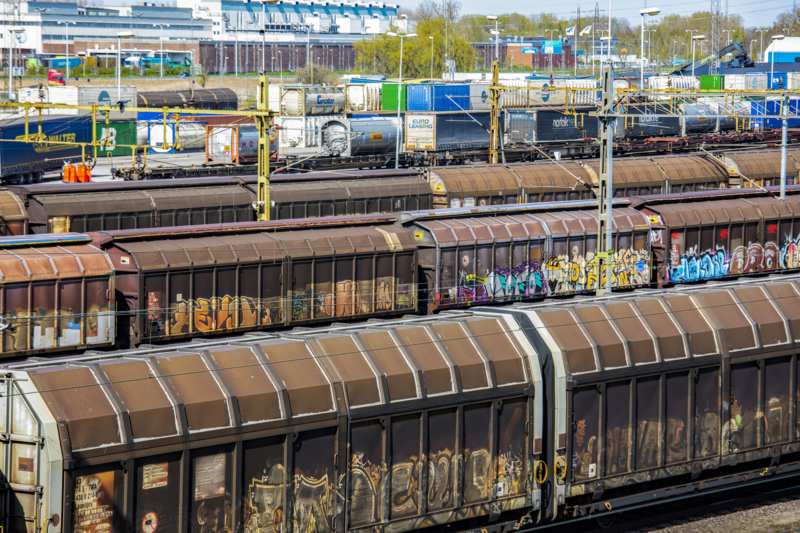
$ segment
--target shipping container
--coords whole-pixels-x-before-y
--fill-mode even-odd
[[[239,164],[254,163],[258,161],[258,127],[253,124],[232,124],[228,125],[207,125],[206,158],[206,164]],[[275,131],[271,130],[269,134],[270,154],[270,159],[277,159],[278,143]]]
[[[344,89],[340,87],[286,87],[281,95],[280,112],[282,116],[309,116],[332,115],[344,113],[346,105]]]
[[[696,77],[686,76],[653,76],[645,79],[648,89],[662,90],[669,89],[693,89],[695,90],[700,88],[700,82]]]
[[[700,77],[700,90],[712,90],[719,91],[724,89],[724,77],[720,75],[704,75]]]
[[[781,97],[768,97],[765,102],[765,115],[780,115],[785,113],[789,116],[797,117],[799,118],[789,118],[786,126],[792,128],[800,126],[800,99],[796,98],[792,98],[788,99],[788,106],[785,110],[781,108]],[[763,118],[763,127],[767,129],[774,128],[782,128],[782,120],[778,118]]]
[[[97,122],[95,126],[96,130],[96,137],[100,144],[97,151],[98,158],[101,159],[111,156],[131,156],[132,154],[132,148],[124,145],[138,145],[137,130],[137,122],[134,120],[126,120],[124,121],[110,121],[109,125],[104,122]]]
[[[593,79],[568,79],[566,80],[555,80],[555,87],[567,87],[573,89],[587,89],[585,90],[576,90],[568,92],[568,101],[570,105],[596,105],[601,97],[601,93],[598,89],[598,82]]]
[[[566,114],[562,111],[546,109],[516,110],[504,110],[505,136],[507,144],[524,144],[545,142],[579,140],[587,138],[598,138],[598,125],[597,118],[588,114],[590,112],[589,108],[579,109],[577,115]]]
[[[769,79],[769,74],[763,73],[756,73],[752,74],[741,74],[725,75],[724,87],[729,90],[750,91],[756,90],[760,91],[768,89]]]
[[[469,109],[474,110],[491,110],[491,101],[488,88],[492,84],[488,83],[469,83]]]
[[[787,72],[787,89],[794,90],[800,90],[800,72]]]
[[[80,162],[82,155],[81,147],[75,144],[54,144],[37,142],[31,143],[22,142],[25,134],[25,118],[16,117],[0,122],[0,138],[5,142],[0,142],[0,180],[12,182],[28,182],[41,180],[43,173],[60,169],[65,162]],[[41,117],[41,132],[49,142],[78,143],[90,143],[92,139],[90,115],[46,115]],[[30,120],[28,134],[38,134],[38,118]],[[7,142],[19,139],[20,142]]]
[[[464,84],[449,84],[445,85],[435,84],[414,84],[407,87],[407,109],[410,111],[458,111],[469,110],[470,89],[468,85]]]
[[[84,86],[51,86],[43,89],[46,98],[42,100],[38,89],[29,89],[20,93],[21,97],[26,99],[20,101],[40,102],[44,101],[49,103],[87,106],[94,105],[118,107],[119,101],[123,101],[126,107],[135,107],[137,100],[137,91],[135,87],[121,87],[121,96],[118,97],[117,87],[113,86],[94,87]],[[42,115],[75,115],[86,114],[88,110],[68,109],[44,109]],[[110,120],[135,120],[138,114],[134,111],[126,111],[122,113],[118,111],[111,111]]]
[[[382,87],[381,98],[381,109],[385,111],[398,111],[398,84],[388,83],[384,83]],[[400,88],[399,109],[402,111],[406,110],[406,101],[408,84],[403,84],[401,90]]]
[[[681,124],[680,117],[667,115],[673,112],[666,104],[640,104],[625,106],[624,111],[626,113],[638,116],[626,116],[621,120],[617,120],[617,126],[614,137],[625,138],[640,138],[676,136],[681,134]],[[623,124],[623,128],[618,127]]]
[[[175,153],[179,151],[206,150],[206,124],[197,122],[193,123],[174,122],[162,123],[147,123],[148,129],[148,153]],[[174,146],[178,143],[179,147]]]
[[[346,108],[347,112],[377,111],[381,109],[381,97],[382,83],[363,83],[345,85],[345,89]]]
[[[787,89],[787,72],[775,72],[771,73],[768,79],[769,90],[780,90]]]
[[[408,150],[417,151],[428,150],[437,151],[485,148],[489,147],[489,135],[488,131],[490,120],[490,112],[473,112],[468,115],[462,112],[433,112],[431,113],[407,113],[405,123],[405,145]]]

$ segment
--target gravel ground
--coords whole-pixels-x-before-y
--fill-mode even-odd
[[[667,524],[633,530],[632,533],[750,533],[754,532],[765,533],[781,533],[800,529],[800,493],[791,496],[767,502],[741,507],[728,508],[717,513],[700,514],[689,519],[677,521]]]

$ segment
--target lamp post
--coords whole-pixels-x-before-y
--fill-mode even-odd
[[[491,16],[487,16],[487,19],[495,22],[495,29],[493,33],[495,36],[495,60],[499,62],[499,49],[498,44],[499,38],[498,17],[493,15],[489,15]]]
[[[164,57],[163,52],[163,29],[165,26],[167,27],[171,26],[168,24],[164,24],[158,23],[160,24],[153,24],[154,27],[160,27],[160,78],[163,79],[163,61]]]
[[[773,47],[771,54],[771,70],[770,81],[767,89],[771,88],[773,82],[774,74],[774,62],[775,48]],[[773,45],[775,41],[783,40],[786,37],[782,34],[778,34],[780,35],[775,35],[771,37],[771,45]]]
[[[262,72],[266,72],[265,64],[265,60],[266,32],[263,28],[259,32],[262,36]],[[274,63],[274,58],[273,61]]]
[[[403,43],[404,38],[412,38],[418,36],[414,33],[404,35],[393,32],[387,32],[386,36],[395,37],[399,37],[401,41],[400,54],[399,77],[398,87],[397,124],[396,153],[395,168],[399,168],[399,157],[400,145],[401,125],[400,116],[401,106],[402,84],[403,52]]]
[[[695,63],[694,59],[695,53],[695,43],[698,41],[702,41],[706,38],[705,37],[704,35],[696,35],[692,36],[692,59],[693,57],[692,66],[692,77],[696,76],[695,75],[695,69],[694,67]]]
[[[433,50],[434,44],[434,38],[433,36],[429,36],[429,38],[431,42],[431,59],[430,66],[431,72],[430,76],[432,80],[433,78],[433,62],[434,48]]]
[[[117,32],[118,42],[117,74],[118,73],[117,79],[118,97],[118,101],[122,100],[121,99],[121,39],[129,39],[134,37],[134,33],[129,31],[127,32]]]
[[[279,49],[278,53],[279,59],[280,77],[280,81],[281,85],[283,85],[283,81],[282,76],[283,72],[282,63],[282,53]]]
[[[11,101],[12,99],[12,90],[13,52],[13,42],[17,34],[23,33],[25,31],[24,27],[13,27],[8,29],[9,33],[8,62],[9,77],[8,86],[8,100]]]
[[[602,42],[604,41],[606,42],[606,46],[610,51],[610,36],[605,36],[600,38],[601,42],[601,57],[602,55]],[[607,52],[607,57],[611,58],[610,57],[610,52]]]
[[[673,52],[672,57],[673,65],[675,64],[676,56],[676,51],[677,41],[674,40],[673,43]]]
[[[549,54],[548,55],[548,61],[549,71],[552,76],[552,53],[551,53]],[[555,31],[559,31],[556,29],[546,29],[545,31],[551,32],[550,33],[550,42],[552,42],[553,38],[553,32]]]
[[[66,78],[69,78],[70,74],[69,67],[69,33],[68,29],[70,24],[76,25],[76,22],[70,21],[59,21],[58,24],[64,24],[66,32],[66,73]]]
[[[753,53],[754,44],[757,40],[755,39],[751,39],[750,45],[751,44],[750,54],[752,57]]]
[[[641,50],[642,54],[641,61],[640,84],[640,88],[644,88],[644,80],[643,82],[644,74],[644,30],[645,16],[654,16],[660,14],[660,8],[654,7],[640,10],[641,20]]]
[[[690,33],[690,42],[689,40],[690,46],[692,46],[692,40],[691,40],[694,34],[694,32],[698,32],[700,30],[694,30],[690,29],[684,31]],[[695,59],[693,55],[690,62],[693,63]],[[693,52],[693,46],[692,48],[692,54]]]
[[[763,62],[764,61],[763,48],[763,33],[767,31],[768,30],[760,29],[762,30],[757,30],[755,31],[761,34],[760,39],[760,50],[759,54],[761,57],[761,61]]]
[[[265,61],[265,52],[266,30],[266,4],[277,4],[279,0],[259,0],[262,4],[262,18],[261,22],[262,28],[261,32],[263,37],[262,46],[262,72],[266,72]]]

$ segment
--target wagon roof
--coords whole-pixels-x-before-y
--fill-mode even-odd
[[[33,360],[7,365],[4,370],[28,376],[54,417],[66,422],[60,433],[66,450],[87,456],[110,453],[109,446],[157,446],[195,435],[224,434],[332,419],[344,410],[366,415],[421,404],[468,397],[484,397],[488,393],[528,389],[533,378],[528,359],[531,348],[522,345],[514,325],[498,316],[475,316],[470,313],[437,318],[416,318],[343,326],[279,335],[259,334],[218,341],[60,358],[56,360]]]

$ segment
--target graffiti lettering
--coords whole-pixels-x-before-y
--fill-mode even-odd
[[[189,332],[190,325],[192,325],[195,331],[204,332],[254,326],[258,324],[258,307],[255,299],[248,297],[225,296],[220,298],[182,300],[172,303],[168,329],[170,335],[177,335]],[[271,313],[266,308],[263,312],[262,324],[266,325],[271,324]]]

